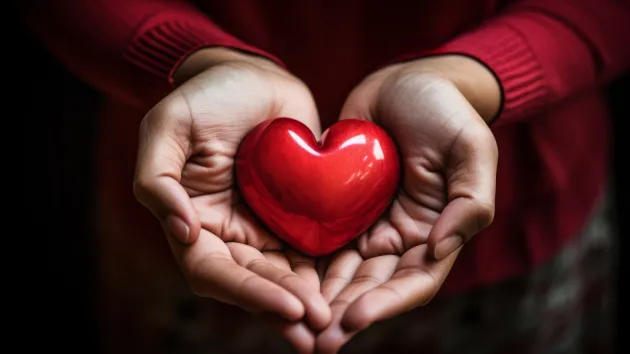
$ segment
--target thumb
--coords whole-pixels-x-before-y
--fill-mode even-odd
[[[476,234],[491,223],[494,217],[495,207],[496,174],[497,170],[498,151],[496,143],[491,131],[485,124],[479,124],[474,127],[463,129],[451,149],[448,165],[445,170],[445,176],[447,180],[448,203],[438,218],[429,235],[428,240],[429,249],[436,259],[443,259],[456,250]]]
[[[158,218],[165,230],[181,242],[186,243],[193,243],[198,237],[200,230],[200,223],[199,218],[187,192],[180,183],[183,167],[189,157],[191,120],[186,103],[174,100],[169,103],[165,102],[159,104],[146,115],[142,122],[140,130],[139,147],[133,189],[137,200],[151,211]]]
[[[355,119],[374,120],[379,118],[375,116],[377,105],[377,100],[381,93],[383,87],[396,69],[393,65],[367,77],[354,88],[352,90],[346,99],[340,113],[339,120],[348,119]]]
[[[346,99],[339,115],[339,120],[350,119],[355,119],[372,120],[372,113],[374,106],[374,101],[376,94],[373,87],[360,85],[351,92]]]

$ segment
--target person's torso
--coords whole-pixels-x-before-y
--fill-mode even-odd
[[[605,103],[600,92],[592,91],[573,98],[532,117],[494,129],[500,152],[497,180],[497,211],[494,223],[466,245],[445,285],[446,291],[457,291],[517,275],[552,256],[574,235],[585,222],[606,181],[608,124]],[[401,1],[352,0],[334,1],[253,0],[247,1],[196,0],[198,7],[226,31],[247,43],[273,54],[285,63],[288,69],[306,83],[313,92],[324,128],[334,122],[349,91],[372,71],[398,57],[430,49],[478,25],[499,12],[508,1],[487,0]],[[155,222],[139,204],[136,209],[128,207],[134,201],[129,189],[133,175],[135,155],[128,153],[136,149],[138,125],[144,114],[114,103],[104,113],[101,153],[101,194],[103,208],[119,214],[120,222],[141,234],[143,229],[159,233],[159,228],[146,228],[138,225]]]

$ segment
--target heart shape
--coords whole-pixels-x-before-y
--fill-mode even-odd
[[[367,230],[389,206],[396,191],[400,175],[400,162],[395,144],[384,130],[370,121],[355,119],[342,120],[331,126],[318,142],[308,127],[299,121],[289,118],[275,118],[261,123],[246,135],[239,147],[236,158],[236,180],[242,195],[252,211],[271,232],[298,250],[310,256],[320,256],[328,254],[342,247]]]

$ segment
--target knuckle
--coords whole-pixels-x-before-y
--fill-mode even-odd
[[[149,193],[151,188],[150,185],[151,185],[150,181],[144,178],[136,178],[135,180],[134,178],[132,189],[133,187],[133,193],[135,197],[138,201],[144,201]]]
[[[268,267],[269,265],[268,261],[264,259],[254,259],[250,261],[245,265],[246,269],[251,271],[255,273],[258,269]]]
[[[333,308],[334,307],[339,307],[337,306],[344,308],[349,306],[350,304],[351,303],[347,300],[343,299],[335,299],[329,303],[329,307]]]
[[[278,284],[286,287],[287,286],[293,282],[297,283],[297,285],[303,285],[304,281],[297,275],[294,273],[288,273],[283,275],[279,278],[277,282]]]
[[[474,200],[476,205],[476,210],[478,229],[484,228],[488,226],[493,222],[495,214],[495,208],[494,203],[490,202],[485,202],[478,200]]]
[[[360,239],[358,243],[357,242],[357,247],[360,254],[364,257],[368,258],[380,255],[379,253],[378,255],[379,248],[374,248],[372,240],[366,238],[365,236],[364,238]]]
[[[348,281],[350,277],[346,275],[341,272],[331,271],[332,272],[327,272],[325,277],[322,282],[322,284],[325,283],[336,283],[334,282],[344,283]]]
[[[402,252],[398,246],[393,238],[388,235],[381,234],[367,238],[366,237],[366,241],[360,242],[358,244],[358,248],[361,255],[366,258],[370,258],[385,255],[395,254],[396,255],[400,255]]]
[[[200,271],[197,271],[198,267],[188,266],[184,265],[183,269],[187,280],[189,289],[194,295],[202,297],[206,296],[207,290],[207,284],[202,275]]]
[[[203,297],[204,295],[204,291],[203,293],[202,287],[198,281],[194,280],[189,280],[188,285],[191,292],[193,294],[196,296]]]
[[[372,285],[377,286],[382,284],[383,282],[384,281],[375,276],[368,274],[364,274],[362,275],[357,275],[352,279],[351,284],[359,284]]]

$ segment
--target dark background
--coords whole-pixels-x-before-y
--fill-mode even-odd
[[[95,150],[97,122],[94,115],[99,103],[98,95],[73,76],[34,39],[16,16],[9,12],[8,20],[14,30],[7,33],[11,43],[16,43],[10,56],[9,77],[16,74],[9,87],[16,96],[21,108],[16,116],[21,117],[23,126],[23,180],[27,213],[44,225],[43,232],[37,232],[38,241],[45,238],[44,268],[50,284],[44,300],[44,313],[35,314],[35,319],[46,318],[48,325],[45,329],[47,336],[43,342],[49,350],[63,349],[67,352],[98,353],[97,326],[92,316],[92,310],[95,306],[93,292],[98,280],[95,275],[95,254],[92,236],[96,226],[93,216],[95,181]],[[627,151],[630,140],[626,135],[630,113],[630,80],[627,76],[611,85],[610,97],[615,123],[615,154],[614,162],[617,185],[621,258],[619,282],[619,323],[628,322],[620,315],[628,310],[624,299],[629,292],[621,286],[624,270],[628,262],[623,255],[630,245],[625,236],[630,234],[630,222],[627,198],[620,197],[629,195],[627,185],[619,182],[630,181],[630,173],[625,166],[630,160],[622,151]],[[622,331],[619,346],[619,353],[630,353],[630,344]],[[13,132],[7,131],[9,138]]]

